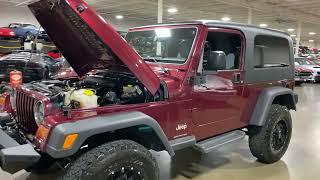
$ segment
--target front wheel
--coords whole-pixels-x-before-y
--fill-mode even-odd
[[[35,39],[34,33],[33,35],[31,32],[27,32],[25,36],[26,40],[30,40],[31,41]]]
[[[81,155],[78,159],[71,163],[71,165],[66,172],[60,179],[73,179],[77,180],[81,179],[91,179],[98,180],[102,179],[107,180],[129,179],[140,180],[159,180],[159,171],[157,163],[150,152],[146,148],[141,145],[129,140],[120,140],[101,145]]]
[[[291,116],[289,111],[286,107],[277,104],[273,104],[270,109],[265,125],[261,127],[253,126],[249,128],[249,146],[252,154],[261,162],[269,164],[280,160],[285,153],[289,145],[291,137],[292,131],[292,121]]]

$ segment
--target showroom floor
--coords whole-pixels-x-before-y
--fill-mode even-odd
[[[313,179],[320,176],[319,166],[320,156],[320,143],[318,139],[320,136],[320,114],[318,114],[320,107],[320,84],[306,84],[295,89],[299,96],[298,113],[292,112],[294,130],[289,149],[282,160],[275,164],[267,165],[256,162],[255,158],[251,155],[248,147],[247,140],[231,145],[226,146],[208,154],[203,155],[192,149],[188,149],[177,152],[176,156],[173,160],[173,163],[170,163],[170,159],[167,153],[161,153],[157,154],[159,160],[162,180],[172,179],[179,180],[188,179],[203,180],[220,179],[237,180],[260,179],[269,180],[273,179],[282,180],[290,180]],[[54,175],[46,176],[37,176],[33,175],[28,179],[50,179]],[[9,179],[11,177],[0,171],[0,179]]]

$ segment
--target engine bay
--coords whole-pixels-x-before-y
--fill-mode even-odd
[[[164,99],[163,91],[161,89],[154,95],[151,94],[136,77],[128,73],[111,72],[106,70],[102,70],[90,74],[81,80],[76,78],[65,80],[51,80],[39,82],[33,84],[39,91],[39,88],[47,92],[46,96],[54,97],[55,101],[58,101],[59,106],[68,107],[72,109],[77,109],[81,108],[86,109],[113,105],[134,104],[158,101],[160,101]]]

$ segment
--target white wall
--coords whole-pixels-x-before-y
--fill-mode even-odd
[[[31,23],[37,25],[38,25],[37,21],[34,17],[30,11],[27,7],[17,7],[10,3],[6,3],[0,2],[0,27],[8,26],[10,23],[15,22],[20,22]]]

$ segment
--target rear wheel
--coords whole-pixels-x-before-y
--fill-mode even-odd
[[[101,145],[87,152],[82,155],[70,165],[66,172],[60,179],[91,179],[98,180],[102,179],[107,180],[152,180],[158,180],[159,172],[157,163],[150,152],[146,148],[141,145],[129,140],[120,140]]]
[[[261,127],[254,126],[249,128],[249,146],[252,153],[258,160],[264,163],[273,163],[281,159],[281,158],[285,153],[288,147],[291,138],[292,130],[292,123],[291,116],[289,111],[286,107],[277,104],[273,104],[268,115],[267,120],[265,125]]]

